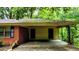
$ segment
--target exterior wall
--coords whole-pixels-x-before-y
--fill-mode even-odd
[[[46,27],[36,27],[36,39],[48,39],[48,28]]]
[[[53,28],[54,32],[53,30],[53,36],[54,38],[52,39],[59,39],[59,28]]]
[[[35,28],[36,32],[35,39],[38,40],[43,40],[41,39],[45,40],[43,39],[48,40],[48,29],[50,28],[54,30],[53,35],[54,38],[52,39],[58,39],[59,37],[59,28],[51,27],[27,27],[29,28],[20,27],[16,26],[15,28],[14,26],[14,37],[12,38],[3,38],[2,41],[8,45],[10,45],[11,44],[17,40],[18,40],[19,45],[20,44],[28,41],[29,37],[29,30],[27,29],[34,28]]]
[[[14,37],[12,38],[3,38],[1,39],[3,42],[4,43],[7,45],[10,45],[17,40],[19,45],[20,44],[21,44],[27,41],[28,41],[29,38],[28,33],[28,29],[26,28],[21,27],[17,26],[15,26],[14,29]]]
[[[23,27],[19,27],[19,43],[21,44],[28,41],[29,38],[28,33],[29,35],[28,29]]]
[[[11,44],[17,40],[19,40],[19,27],[17,26],[15,27],[14,28],[14,37],[12,38],[4,38],[2,39],[3,43],[7,44],[5,45],[10,45]]]
[[[48,40],[48,29],[51,28],[51,29],[57,29],[54,27],[51,26],[51,27],[41,27],[41,26],[40,27],[29,27],[29,28],[35,28],[36,31],[35,39],[37,39],[37,40],[42,40],[42,39],[44,40],[45,39],[45,40]],[[58,35],[59,33],[58,33],[58,30],[54,30],[54,33],[53,33],[54,35],[53,36],[54,36],[54,39],[56,39],[56,37],[58,37]],[[56,35],[55,32],[56,32]],[[56,36],[57,35],[57,36]]]

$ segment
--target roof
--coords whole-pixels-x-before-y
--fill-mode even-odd
[[[77,20],[73,20],[69,21],[71,20],[65,20],[67,21],[63,20],[49,20],[35,19],[22,19],[18,20],[14,19],[6,19],[8,20],[4,19],[1,19],[0,22],[0,26],[61,26],[74,25],[79,24],[79,21]]]

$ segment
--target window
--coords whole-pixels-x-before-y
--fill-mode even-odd
[[[11,39],[13,36],[14,38],[14,27],[11,27],[10,34]]]
[[[6,27],[5,30],[5,37],[11,37],[11,38],[15,35],[13,34],[14,32],[14,27]]]
[[[7,37],[5,38],[10,38],[11,36],[11,38],[15,35],[13,34],[14,32],[14,27],[0,27],[0,38]]]
[[[0,38],[3,38],[4,36],[4,28],[2,27],[0,27]]]
[[[10,27],[5,27],[5,37],[10,37]]]

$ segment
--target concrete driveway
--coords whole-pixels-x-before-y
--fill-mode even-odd
[[[72,47],[74,46],[69,45],[65,42],[61,41],[52,41],[48,42],[28,42],[19,46],[12,50],[15,51],[79,51],[79,49]]]

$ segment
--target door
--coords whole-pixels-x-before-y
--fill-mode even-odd
[[[53,29],[48,29],[48,39],[53,39]]]
[[[30,38],[31,40],[35,39],[35,29],[30,29]]]

